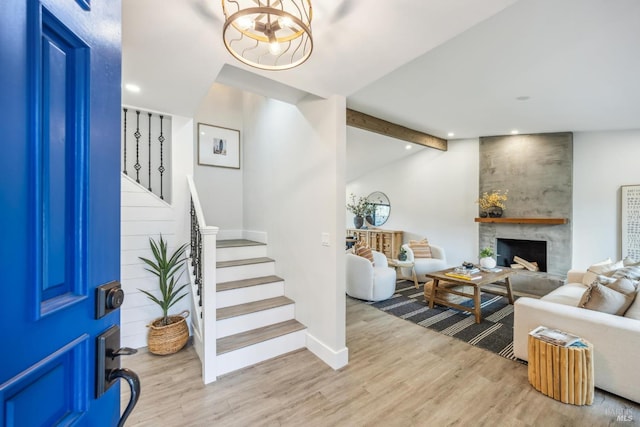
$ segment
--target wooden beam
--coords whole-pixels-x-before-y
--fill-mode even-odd
[[[391,137],[444,151],[447,151],[447,140],[443,139],[418,131],[393,123],[347,108],[346,117],[346,121],[347,125]]]

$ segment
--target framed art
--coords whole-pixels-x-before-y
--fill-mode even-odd
[[[203,165],[229,168],[240,169],[240,131],[236,130],[202,123],[198,123],[198,164]]]
[[[622,258],[629,257],[635,260],[640,260],[640,185],[621,186],[621,228]]]

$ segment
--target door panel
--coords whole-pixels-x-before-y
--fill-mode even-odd
[[[61,309],[87,296],[87,288],[81,285],[86,282],[85,270],[77,260],[86,259],[86,228],[82,227],[86,220],[87,187],[83,183],[86,179],[88,135],[81,130],[89,128],[86,108],[89,104],[89,92],[86,75],[90,67],[88,53],[89,49],[82,40],[44,7],[39,15],[35,10],[33,20],[39,23],[41,36],[32,49],[30,61],[40,72],[33,82],[34,104],[43,106],[35,115],[41,126],[41,134],[34,141],[35,218],[37,218],[36,247],[40,248],[42,270],[36,279],[42,315]]]
[[[79,419],[88,406],[88,394],[84,392],[83,387],[82,375],[76,375],[76,365],[83,366],[87,364],[87,353],[88,335],[84,335],[28,369],[4,385],[0,391],[0,398],[4,403],[3,425],[10,426],[36,426],[67,425]],[[37,410],[33,409],[37,404]]]
[[[120,3],[116,0],[1,0],[0,5],[0,132],[3,150],[0,156],[0,222],[3,228],[0,257],[4,294],[0,301],[0,319],[3,350],[0,354],[0,425],[25,427],[63,424],[108,426],[117,424],[119,416],[119,384],[112,387],[100,398],[96,398],[96,338],[103,332],[120,322],[120,309],[96,320],[96,286],[119,279],[119,223]]]

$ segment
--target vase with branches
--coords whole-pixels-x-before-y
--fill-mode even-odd
[[[368,200],[368,198],[364,196],[357,197],[352,192],[350,196],[350,201],[345,205],[348,211],[354,214],[354,224],[357,229],[363,226],[365,217],[372,215],[374,207]]]
[[[480,198],[476,201],[479,205],[482,212],[492,217],[498,217],[502,216],[503,211],[506,207],[505,203],[508,199],[508,190],[502,191],[501,189],[496,191],[488,192],[484,192]]]

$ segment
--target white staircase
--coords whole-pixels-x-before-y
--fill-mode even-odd
[[[304,347],[306,340],[306,327],[295,320],[295,307],[293,301],[284,296],[284,280],[275,275],[275,261],[267,257],[267,245],[252,241],[239,239],[237,240],[220,240],[216,242],[216,331],[217,375],[222,375]]]

